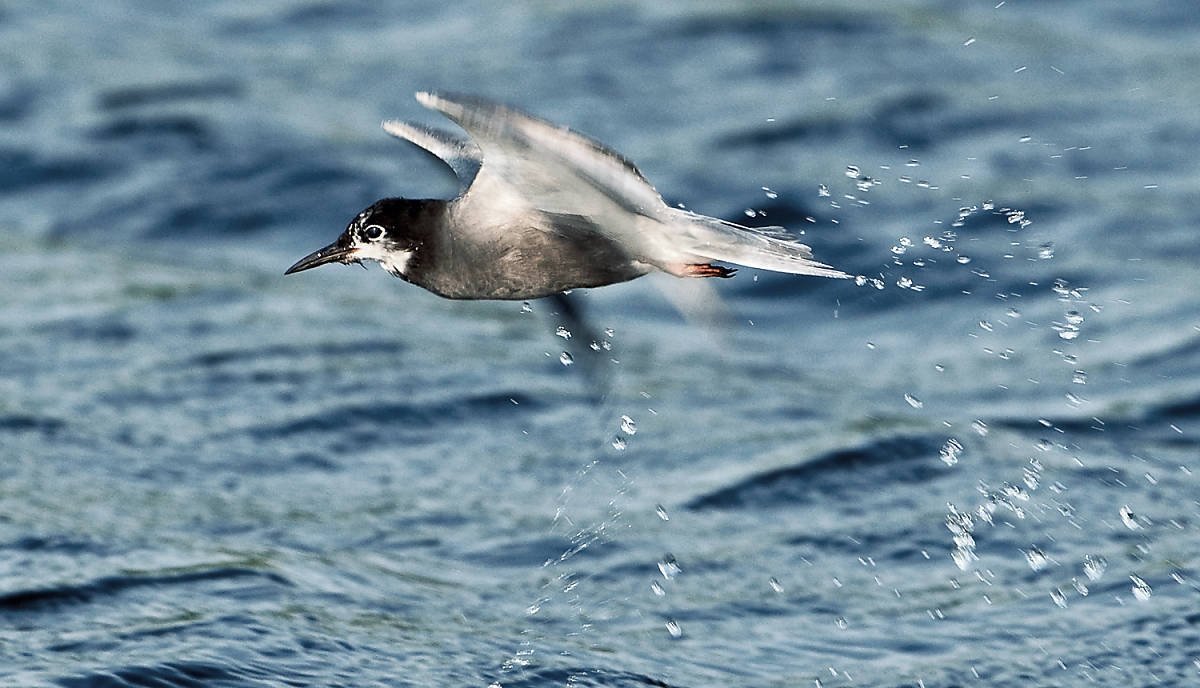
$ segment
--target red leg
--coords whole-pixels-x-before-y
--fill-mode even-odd
[[[683,266],[679,274],[682,276],[702,278],[711,277],[729,278],[733,277],[737,270],[734,268],[728,268],[721,266],[709,264],[688,264]]]

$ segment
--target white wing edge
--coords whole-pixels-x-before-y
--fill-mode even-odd
[[[478,146],[471,140],[461,138],[440,130],[409,122],[398,120],[387,120],[382,123],[383,130],[390,135],[409,142],[423,149],[438,158],[452,170],[459,182],[460,192],[468,189],[475,177],[482,163],[482,154]]]
[[[548,160],[556,161],[565,172],[579,179],[611,202],[632,213],[651,216],[666,208],[660,195],[630,160],[600,142],[572,129],[540,118],[518,109],[480,97],[454,93],[418,92],[414,95],[421,105],[444,115],[468,132],[486,149],[489,145],[498,146],[504,154],[533,147]]]

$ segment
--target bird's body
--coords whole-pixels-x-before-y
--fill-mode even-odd
[[[482,225],[470,217],[463,218],[453,200],[440,205],[435,201],[398,201],[420,207],[422,212],[429,212],[429,225],[421,250],[414,253],[402,270],[389,270],[398,276],[443,297],[461,299],[483,298],[504,299],[531,299],[576,288],[592,287],[630,280],[650,270],[632,260],[622,248],[585,217],[537,212],[526,213],[519,222],[491,225],[484,234],[472,230]]]
[[[782,233],[782,228],[753,229],[668,206],[632,163],[592,139],[506,107],[473,97],[418,93],[420,103],[444,114],[473,137],[469,140],[407,122],[385,121],[385,131],[420,146],[446,164],[458,177],[461,193],[452,200],[382,199],[359,214],[337,241],[294,264],[288,274],[332,262],[379,261],[388,272],[441,296],[459,299],[532,299],[572,289],[624,282],[656,270],[683,277],[731,276],[735,271],[711,264],[718,261],[789,273],[845,278],[846,274],[811,259],[811,250]]]

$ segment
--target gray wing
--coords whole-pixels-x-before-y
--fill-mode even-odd
[[[502,203],[526,205],[546,212],[585,215],[603,223],[606,218],[616,219],[628,212],[653,217],[667,208],[660,195],[628,160],[597,142],[578,133],[505,106],[473,96],[423,92],[415,95],[421,104],[445,115],[468,132],[482,153],[483,163],[465,200],[491,205],[502,199]]]
[[[390,135],[410,142],[430,153],[450,168],[458,180],[460,196],[464,194],[475,180],[482,163],[482,153],[478,145],[468,139],[461,138],[440,130],[409,122],[397,120],[389,120],[382,123],[383,129]]]
[[[718,260],[775,271],[845,278],[842,272],[814,260],[808,247],[783,233],[782,228],[751,229],[725,221],[668,207],[659,195],[630,161],[586,136],[519,111],[475,96],[420,92],[415,95],[421,104],[445,115],[469,133],[484,157],[475,179],[460,201],[464,212],[486,219],[491,226],[504,226],[504,219],[519,219],[531,208],[555,215],[582,216],[639,259],[669,271],[681,264]]]

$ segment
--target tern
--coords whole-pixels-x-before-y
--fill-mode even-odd
[[[732,277],[736,271],[717,262],[792,274],[844,278],[850,275],[813,259],[810,248],[794,239],[781,227],[752,228],[667,205],[632,162],[598,142],[572,130],[480,97],[446,93],[418,92],[417,102],[446,116],[469,135],[469,139],[410,122],[388,120],[381,125],[387,133],[423,148],[448,166],[459,182],[459,194],[450,200],[386,198],[374,203],[357,215],[335,242],[302,258],[284,272],[290,274],[332,263],[378,262],[389,273],[445,298],[527,300],[572,290],[624,282],[658,270],[681,278]]]

